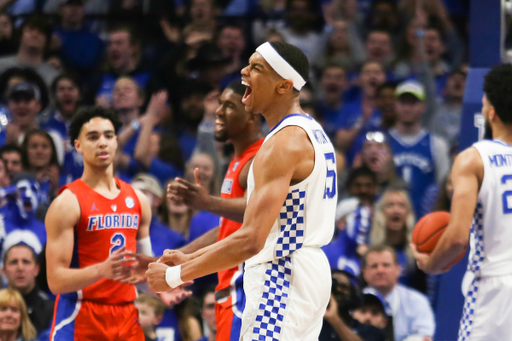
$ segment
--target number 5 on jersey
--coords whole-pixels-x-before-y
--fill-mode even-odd
[[[121,233],[116,233],[111,237],[111,241],[110,254],[111,254],[117,250],[125,246],[126,242],[126,237]]]
[[[336,162],[334,153],[324,153],[327,169],[325,189],[323,199],[328,198],[330,199],[335,197],[337,189],[336,182]]]

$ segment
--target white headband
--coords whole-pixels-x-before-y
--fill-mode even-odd
[[[287,80],[291,80],[295,89],[299,91],[304,86],[306,82],[300,74],[279,54],[269,42],[265,42],[259,46],[256,50],[279,75],[283,78]]]

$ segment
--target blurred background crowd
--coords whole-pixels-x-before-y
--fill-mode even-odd
[[[45,212],[61,186],[82,176],[83,162],[69,138],[69,124],[79,107],[98,105],[114,109],[123,123],[115,163],[116,176],[145,192],[154,211],[150,234],[155,256],[167,249],[180,248],[218,225],[219,217],[204,211],[196,211],[166,199],[165,188],[177,175],[194,182],[193,170],[199,167],[199,181],[214,196],[220,195],[220,185],[233,152],[232,146],[214,141],[215,115],[220,93],[230,82],[240,80],[240,72],[257,46],[266,41],[284,41],[299,47],[309,58],[310,81],[300,92],[300,102],[305,111],[320,121],[337,150],[339,201],[334,239],[324,249],[333,270],[333,298],[327,311],[320,340],[431,340],[436,329],[434,323],[436,279],[418,272],[409,245],[415,221],[432,210],[449,210],[452,191],[449,170],[457,145],[467,67],[469,1],[461,0],[0,0],[0,235],[4,290],[0,290],[0,320],[18,308],[15,327],[0,323],[0,336],[12,327],[23,340],[47,339],[55,299],[47,288],[44,268]],[[178,341],[215,340],[214,301],[215,276],[208,276],[192,285],[193,295],[177,306],[143,293],[136,302],[148,340]]]

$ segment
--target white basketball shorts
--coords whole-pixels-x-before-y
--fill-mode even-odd
[[[458,341],[497,341],[510,340],[512,333],[512,275],[505,276],[477,278],[473,280],[465,296],[465,300],[463,310],[463,314],[459,331]]]
[[[330,298],[332,281],[330,268],[327,258],[320,248],[303,247],[286,257],[263,264],[259,264],[246,269],[244,276],[244,289],[246,296],[246,303],[242,318],[241,337],[242,341],[262,340],[267,341],[317,341],[321,329],[326,308]]]

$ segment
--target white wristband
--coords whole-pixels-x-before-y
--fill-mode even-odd
[[[184,283],[181,279],[181,265],[176,266],[167,268],[165,275],[166,283],[173,289],[179,286]]]

